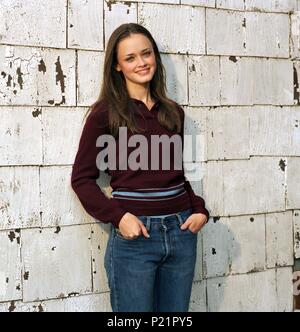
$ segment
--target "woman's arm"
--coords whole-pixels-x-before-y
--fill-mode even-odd
[[[185,186],[185,188],[187,191],[190,197],[191,203],[192,203],[193,213],[201,213],[206,215],[207,217],[207,222],[208,220],[210,215],[208,210],[206,209],[204,200],[202,197],[195,194],[191,186],[189,181],[187,180],[185,176],[184,175],[185,181],[184,180]],[[181,135],[182,139],[182,155],[183,157],[184,141],[184,127],[185,113],[182,107],[179,107],[180,112],[182,121],[182,127],[180,135]],[[182,166],[183,168],[183,164],[182,162]]]
[[[96,181],[100,173],[96,163],[97,154],[104,148],[96,147],[96,142],[98,137],[103,134],[107,134],[108,116],[108,111],[98,111],[96,112],[91,112],[87,118],[80,139],[78,149],[72,169],[71,181],[71,185],[85,210],[93,217],[104,223],[112,222],[117,228],[122,217],[127,211],[120,207],[118,202],[116,199],[106,197],[105,195],[97,184]]]

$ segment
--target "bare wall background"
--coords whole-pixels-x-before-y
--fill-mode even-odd
[[[198,258],[190,307],[190,311],[293,311],[292,278],[294,259],[300,257],[299,239],[300,225],[300,95],[299,85],[300,63],[300,0],[163,0],[127,1],[79,0],[1,0],[0,6],[0,311],[110,311],[109,292],[103,261],[109,226],[98,222],[85,213],[70,186],[71,170],[83,124],[82,119],[89,105],[97,98],[101,81],[105,44],[114,28],[125,22],[137,22],[149,29],[158,43],[168,75],[168,94],[183,106],[186,112],[186,132],[201,135],[202,148],[194,163],[204,175],[201,182],[190,182],[197,193],[203,196],[211,213],[209,224],[199,233]]]

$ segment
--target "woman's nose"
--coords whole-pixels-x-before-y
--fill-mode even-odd
[[[142,66],[146,63],[145,62],[142,57],[138,57],[137,64],[138,62],[138,65]]]

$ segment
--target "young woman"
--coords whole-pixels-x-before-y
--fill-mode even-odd
[[[165,72],[156,43],[148,30],[139,24],[130,23],[119,26],[112,34],[107,44],[104,65],[103,82],[99,98],[91,107],[83,129],[73,167],[71,181],[72,187],[86,211],[100,222],[111,223],[111,230],[104,258],[104,264],[109,282],[111,306],[114,312],[123,311],[153,311],[157,312],[188,311],[197,252],[197,234],[210,217],[202,197],[195,195],[184,174],[182,157],[180,170],[173,166],[176,150],[182,152],[183,146],[184,111],[177,103],[166,96]],[[112,198],[107,197],[95,182],[99,177],[100,159],[105,171],[111,176]],[[154,144],[153,136],[173,138],[176,134],[180,139],[180,144],[169,144],[175,148],[169,152]],[[162,167],[162,161],[168,155],[170,162],[169,169]],[[106,147],[98,140],[109,137],[114,138],[114,144],[108,140]],[[139,139],[139,147],[134,142]],[[102,158],[106,150],[106,157]]]

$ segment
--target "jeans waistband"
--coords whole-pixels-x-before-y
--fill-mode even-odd
[[[150,228],[150,224],[157,223],[165,224],[165,218],[170,217],[176,217],[179,221],[181,226],[183,224],[183,220],[185,215],[188,214],[188,215],[192,213],[192,208],[189,208],[187,209],[176,213],[163,215],[144,216],[138,216],[136,217],[140,218],[145,222],[147,230],[151,229]]]

